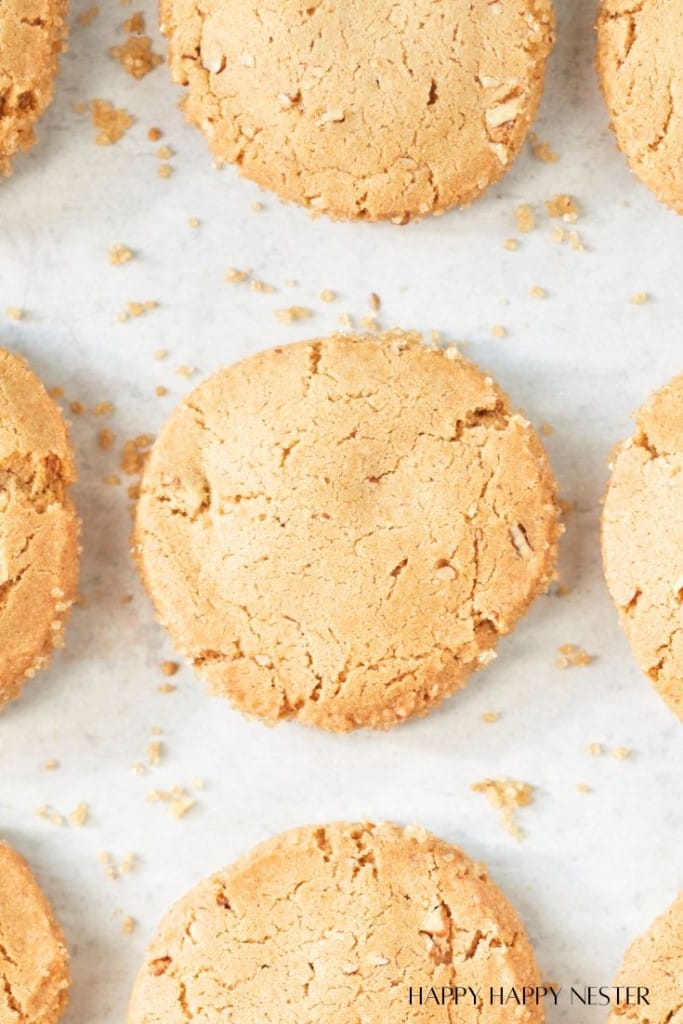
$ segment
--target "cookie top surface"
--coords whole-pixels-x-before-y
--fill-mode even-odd
[[[66,38],[66,0],[4,0],[0,6],[0,141],[0,174],[10,172],[9,160],[17,151],[29,148],[34,142],[33,126],[51,101],[59,54]]]
[[[666,204],[683,214],[683,165],[679,156],[683,150],[683,65],[681,61],[681,48],[683,44],[683,0],[655,0],[634,4],[624,0],[603,0],[598,25],[597,65],[603,90],[620,149],[624,152],[634,173]]]
[[[409,988],[458,985],[486,990],[490,985],[536,985],[537,973],[533,953],[519,918],[483,870],[458,849],[419,829],[366,823],[305,827],[283,834],[257,847],[251,854],[198,885],[168,912],[154,937],[135,985],[127,1024],[183,1024],[195,1020],[215,1024],[228,1018],[235,1024],[250,1024],[261,1017],[266,1004],[270,1023],[296,1021],[300,1024],[343,1024],[351,1019],[399,1024],[451,1019],[445,1007],[409,1005]],[[542,1008],[486,1007],[486,1024],[529,1024],[543,1020]]]
[[[362,725],[384,727],[425,710],[462,685],[470,671],[490,660],[498,634],[509,630],[553,572],[559,531],[554,482],[542,447],[530,424],[510,410],[503,392],[473,364],[421,346],[418,336],[394,331],[377,337],[340,335],[262,352],[215,374],[196,389],[173,413],[155,444],[143,478],[136,527],[138,562],[160,617],[176,643],[218,692],[229,696],[240,710],[274,721],[289,717],[341,732]]]
[[[47,901],[25,860],[5,843],[0,840],[0,1018],[3,1022],[18,1021],[27,1024],[55,1024],[65,1007],[69,982],[68,955],[64,938]]]
[[[625,1006],[613,1010],[608,1019],[608,1024],[678,1024],[683,1003],[683,893],[680,893],[668,910],[654,921],[649,930],[629,947],[614,983],[619,986],[648,987],[648,1004]]]
[[[22,683],[47,661],[52,648],[62,642],[63,626],[76,593],[78,561],[78,520],[66,490],[75,477],[74,457],[63,418],[52,400],[23,359],[0,349],[0,707],[19,693]]]
[[[678,716],[683,717],[683,378],[682,374],[652,396],[636,415],[636,435],[621,446],[616,455],[603,513],[602,546],[606,581],[638,664],[651,679],[659,693]]]
[[[553,14],[550,0],[521,0],[517,4],[485,0],[374,0],[324,0],[263,3],[258,0],[161,0],[162,29],[170,39],[169,59],[175,81],[189,86],[185,112],[205,134],[217,158],[237,164],[244,175],[283,197],[337,218],[405,220],[470,202],[502,176],[519,150],[536,112],[553,37]]]

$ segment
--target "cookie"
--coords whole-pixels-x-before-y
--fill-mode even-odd
[[[673,711],[683,720],[683,378],[682,374],[652,396],[636,414],[636,434],[617,450],[603,512],[602,533],[603,566],[607,585],[638,664]]]
[[[663,202],[683,214],[683,113],[680,107],[680,98],[683,91],[683,66],[680,59],[683,46],[683,0],[650,0],[646,3],[631,4],[625,0],[603,0],[598,21],[597,69],[618,145],[627,158],[632,171]]]
[[[161,0],[162,31],[169,37],[169,59],[174,81],[189,87],[185,107],[188,118],[203,131],[218,161],[235,163],[243,175],[288,200],[336,218],[406,221],[470,202],[504,174],[519,151],[536,113],[555,30],[551,0],[520,0],[514,4],[495,0],[373,0],[317,0],[313,4],[289,0],[271,6],[252,0]]]
[[[429,1001],[419,1006],[419,992],[458,986],[478,990],[487,1024],[537,1024],[545,1019],[542,1008],[487,1005],[489,986],[537,986],[538,975],[533,952],[518,916],[483,869],[457,849],[421,829],[382,825],[337,823],[323,827],[306,827],[287,832],[258,846],[249,855],[195,887],[168,912],[158,928],[136,982],[126,1024],[187,1024],[191,1022],[245,1024],[267,1018],[270,1023],[327,1024],[349,1021],[381,1021],[385,1024],[480,1019],[469,995],[469,1010],[453,1010]]]
[[[63,628],[76,593],[78,569],[78,518],[68,495],[68,487],[75,478],[74,457],[64,421],[50,397],[23,359],[0,349],[0,708],[19,694],[23,682],[46,664],[53,648],[63,643]]]
[[[0,841],[0,1020],[9,1024],[16,1021],[22,1024],[55,1024],[64,1010],[67,1002],[69,982],[69,959],[64,937],[47,901],[25,860],[5,843]]]
[[[647,933],[635,941],[626,952],[622,966],[614,982],[615,986],[632,986],[632,993],[639,987],[648,989],[645,1002],[614,1006],[606,1024],[678,1024],[683,1004],[683,893],[681,893],[665,913],[656,919]]]
[[[3,0],[0,10],[0,174],[10,174],[10,159],[17,151],[29,149],[35,142],[34,125],[52,100],[59,55],[66,41],[66,0]]]
[[[554,479],[538,437],[492,380],[469,362],[422,346],[418,335],[396,331],[377,336],[334,336],[261,352],[207,379],[176,409],[156,441],[143,477],[135,531],[135,550],[142,577],[173,640],[217,694],[227,695],[240,710],[272,722],[291,717],[327,729],[344,732],[359,726],[386,727],[427,710],[462,686],[473,670],[491,661],[499,634],[508,632],[553,575],[559,529]]]

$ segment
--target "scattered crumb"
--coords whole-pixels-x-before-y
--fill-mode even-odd
[[[53,809],[46,805],[41,805],[36,811],[35,813],[37,817],[48,822],[53,825],[61,827],[66,823],[64,817]]]
[[[175,374],[183,378],[184,379],[188,379],[196,373],[196,367],[189,365],[181,365],[175,368]]]
[[[280,322],[289,323],[309,318],[313,315],[311,310],[305,307],[299,306],[292,306],[275,311],[275,316]]]
[[[157,153],[157,157],[161,160],[169,160],[174,156],[174,152],[171,147],[167,145],[163,145],[158,148]]]
[[[371,292],[369,298],[369,303],[371,310],[375,311],[379,311],[381,307],[381,301],[380,297],[376,292]]]
[[[24,317],[24,312],[21,308],[17,307],[8,307],[6,310],[6,314],[7,318],[13,321],[21,321]]]
[[[380,324],[375,316],[362,316],[359,322],[361,326],[365,330],[373,332],[376,332],[380,330]]]
[[[143,434],[125,442],[121,453],[120,468],[125,474],[130,476],[140,474],[143,468],[150,448],[154,439],[152,435]]]
[[[160,663],[160,669],[163,675],[170,677],[174,676],[179,670],[180,666],[178,662],[169,660],[165,660]]]
[[[135,775],[142,775],[146,774],[146,768],[141,762],[137,762],[132,765],[131,770]]]
[[[157,740],[149,744],[146,750],[147,762],[150,767],[154,767],[160,764],[163,752],[163,744]]]
[[[550,218],[560,218],[567,223],[575,223],[579,215],[579,210],[576,202],[570,194],[558,194],[543,203]]]
[[[578,793],[584,794],[588,794],[592,792],[591,787],[584,783],[576,783],[575,788]]]
[[[176,691],[177,687],[173,684],[169,683],[161,683],[156,687],[158,693],[164,694],[168,694]]]
[[[112,58],[118,61],[125,72],[138,80],[142,78],[159,66],[163,61],[163,57],[152,50],[152,39],[146,35],[130,35],[125,43],[113,46],[109,49],[109,53]],[[131,24],[132,19],[125,24]]]
[[[324,289],[320,294],[320,298],[322,302],[329,303],[334,302],[337,296],[335,292],[328,289]]]
[[[95,405],[92,410],[95,416],[111,415],[114,411],[114,404],[110,401],[102,401]]]
[[[168,388],[163,385],[159,385],[155,387],[155,396],[162,397],[168,395]]]
[[[484,794],[492,806],[501,811],[501,823],[504,829],[519,842],[524,838],[524,834],[516,822],[516,812],[519,808],[527,806],[532,803],[534,787],[527,783],[509,779],[487,779],[481,782],[472,784],[471,789],[475,792]]]
[[[507,336],[507,329],[502,325],[494,325],[491,329],[491,333],[493,337],[498,338],[503,338]]]
[[[122,923],[122,932],[127,935],[131,935],[135,929],[136,923],[135,919],[129,916],[124,916]]]
[[[227,283],[242,283],[248,279],[251,273],[250,270],[245,271],[234,268],[229,268],[225,273],[224,278]]]
[[[132,34],[141,34],[145,32],[146,26],[145,17],[143,11],[137,11],[124,21],[122,28],[124,32]]]
[[[611,752],[612,757],[618,760],[624,760],[628,759],[631,755],[631,750],[626,747],[616,747]]]
[[[250,289],[255,292],[267,294],[275,292],[275,287],[263,281],[255,279],[250,280]]]
[[[89,816],[89,806],[87,803],[81,802],[76,807],[69,815],[69,819],[72,824],[77,827],[81,827],[85,825]]]
[[[132,852],[128,852],[124,857],[120,867],[120,874],[128,874],[132,871],[134,864],[135,860],[135,856]]]
[[[49,759],[44,762],[43,769],[50,772],[57,770],[59,767],[59,762],[55,759]]]
[[[117,877],[117,872],[111,858],[110,854],[105,851],[103,851],[98,854],[98,860],[102,866],[104,872],[107,878],[114,881]]]
[[[162,361],[167,357],[168,353],[166,349],[161,348],[154,350],[153,354],[153,358],[158,361]]]
[[[552,425],[545,421],[541,423],[540,430],[541,434],[545,436],[550,436],[554,434],[554,429]]]
[[[501,717],[501,713],[499,712],[490,711],[484,713],[481,717],[483,722],[487,724],[493,724],[499,721]]]
[[[516,251],[519,247],[519,243],[517,239],[510,237],[505,240],[503,244],[504,248],[509,251]]]
[[[161,163],[158,168],[157,172],[159,177],[165,179],[170,177],[173,173],[173,169],[171,165],[167,163]]]
[[[110,102],[100,99],[94,99],[89,102],[93,125],[97,130],[95,141],[97,145],[105,146],[118,142],[134,123],[134,118],[124,109],[115,107]]]
[[[559,669],[566,669],[576,667],[584,667],[589,665],[596,660],[594,655],[589,654],[579,646],[571,643],[562,645],[558,648],[559,654],[555,661],[555,667]]]
[[[649,300],[649,294],[643,291],[642,292],[638,292],[631,296],[630,303],[638,306],[646,304]]]
[[[65,393],[63,387],[59,386],[53,386],[49,388],[48,393],[53,399],[59,399],[63,397]]]
[[[540,286],[532,286],[529,293],[532,298],[542,299],[547,298],[548,293],[546,289]]]
[[[85,407],[80,401],[74,400],[69,403],[69,407],[70,411],[73,415],[82,415],[85,411]]]
[[[111,449],[115,440],[113,432],[107,428],[103,428],[99,431],[98,438],[98,442],[99,446],[102,450],[107,451]]]
[[[526,204],[519,204],[515,211],[515,216],[519,233],[530,233],[535,227],[535,220],[534,213],[530,205]]]
[[[263,203],[259,201],[255,201],[250,204],[252,212],[259,212],[263,211],[264,207]]]
[[[117,321],[124,322],[131,318],[137,318],[144,315],[158,307],[158,302],[154,300],[146,300],[144,301],[129,301],[126,305],[126,309],[116,314]]]
[[[147,134],[148,140],[154,142],[158,141],[162,137],[163,133],[160,128],[154,126],[149,129]]]
[[[187,223],[189,228],[193,229],[197,229],[201,223],[197,217],[189,217]]]
[[[76,19],[77,24],[82,27],[88,27],[100,13],[100,8],[97,6],[91,6],[80,13]]]
[[[353,321],[351,315],[348,313],[340,313],[337,318],[337,322],[344,328],[351,329],[353,325]]]
[[[559,160],[559,156],[550,148],[550,144],[546,141],[540,140],[535,132],[530,132],[528,137],[529,141],[529,145],[532,155],[537,159],[543,162],[550,163],[554,163]]]
[[[121,484],[121,478],[116,474],[109,474],[104,477],[104,484],[111,486],[116,486]]]
[[[593,742],[588,745],[587,750],[588,754],[595,757],[603,755],[604,751],[602,744],[597,742]]]
[[[131,260],[134,254],[133,251],[122,243],[117,243],[108,248],[108,253],[109,263],[114,266],[119,266]]]
[[[184,786],[176,786],[167,791],[161,790],[153,790],[149,793],[147,798],[149,802],[157,803],[158,802],[165,803],[172,817],[181,818],[185,816],[197,803],[191,796]]]

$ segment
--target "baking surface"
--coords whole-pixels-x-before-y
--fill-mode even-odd
[[[559,34],[537,130],[561,158],[550,164],[524,154],[501,184],[470,209],[407,227],[332,224],[310,217],[239,180],[233,170],[215,171],[201,135],[184,124],[164,67],[136,82],[106,55],[132,10],[112,4],[87,27],[74,25],[55,103],[39,127],[40,144],[0,187],[0,308],[21,307],[26,317],[2,322],[1,343],[25,354],[46,384],[63,386],[66,402],[115,403],[112,416],[72,415],[81,476],[75,494],[83,519],[83,607],[74,610],[65,649],[0,719],[0,832],[31,860],[67,932],[73,955],[74,988],[66,1022],[120,1022],[146,941],[168,905],[194,883],[276,831],[312,821],[365,817],[421,824],[485,862],[525,919],[544,975],[564,985],[609,985],[626,945],[669,904],[682,884],[681,727],[635,668],[601,578],[598,524],[610,448],[631,431],[630,411],[683,366],[680,319],[683,224],[633,179],[613,143],[593,70],[593,0],[559,0]],[[381,325],[439,330],[446,341],[468,340],[464,353],[492,372],[533,422],[555,428],[545,440],[565,498],[573,505],[562,550],[562,577],[568,596],[542,598],[499,649],[499,658],[438,712],[386,734],[326,735],[289,723],[272,730],[244,720],[221,701],[208,698],[185,666],[172,680],[176,692],[159,694],[160,662],[174,655],[129,562],[129,479],[118,468],[122,443],[140,433],[154,433],[183,392],[220,365],[267,346],[336,330],[340,313],[368,316],[370,291],[382,296]],[[518,813],[527,838],[519,844],[501,828],[497,813],[470,785],[489,777],[512,777],[536,786],[534,803]],[[114,147],[95,146],[93,124],[73,104],[101,97],[129,110],[137,122]],[[547,219],[542,202],[557,193],[572,193],[582,209],[575,226]],[[550,1024],[604,1021],[606,1010],[563,1003],[547,1010]],[[197,804],[179,820],[149,793],[186,786]],[[91,806],[87,825],[59,827],[35,815],[42,804],[66,815],[83,800]],[[590,666],[557,670],[557,648],[575,642],[597,658]],[[227,268],[248,269],[277,290],[265,294],[223,281]],[[99,857],[106,850],[117,865],[134,852],[134,870],[111,881]],[[518,236],[514,214],[518,203],[533,205],[537,229]],[[283,325],[274,311],[295,305],[314,310],[309,320]],[[161,764],[133,773],[154,738],[164,743]],[[579,232],[585,252],[551,240],[554,225]],[[128,301],[158,301],[144,317],[116,321]],[[134,260],[111,267],[106,250],[119,241],[136,252]],[[588,744],[630,748],[629,759],[588,756]],[[157,148],[172,147],[172,176],[159,178]],[[117,436],[113,450],[102,451],[96,435],[105,426]],[[126,914],[138,922],[132,936],[121,932]],[[183,365],[198,368],[189,381],[174,371]],[[486,711],[502,712],[496,725],[481,722]],[[146,138],[151,125],[165,132],[159,143]],[[324,288],[339,294],[332,304],[319,299]],[[629,300],[641,291],[652,296],[643,306]],[[122,486],[104,484],[110,473],[121,473]],[[520,238],[517,252],[504,249],[508,237]],[[535,285],[547,289],[546,299],[531,297]]]

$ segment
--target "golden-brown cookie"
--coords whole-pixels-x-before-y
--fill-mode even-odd
[[[17,151],[29,149],[35,142],[34,125],[52,100],[55,76],[57,72],[59,55],[66,41],[66,0],[4,0],[0,6],[0,174],[10,173],[10,159]]]
[[[618,145],[626,156],[633,172],[664,203],[683,213],[683,109],[681,105],[683,98],[683,0],[650,0],[633,4],[627,0],[603,0],[598,22],[597,68]]]
[[[638,664],[673,711],[683,719],[683,378],[682,374],[653,395],[636,414],[636,434],[617,450],[603,512],[602,537],[603,560],[606,582]]]
[[[489,986],[536,986],[539,980],[534,955],[519,918],[484,870],[458,849],[421,830],[391,824],[336,824],[292,830],[264,843],[238,862],[197,885],[165,915],[149,948],[133,992],[127,1024],[220,1024],[249,1024],[266,1018],[272,1024],[345,1024],[349,1021],[381,1021],[385,1024],[480,1019],[470,994],[463,997],[460,1010],[448,998],[445,1005],[418,1002],[420,989],[467,987],[478,990],[486,1024],[540,1024],[544,1018],[542,1007],[502,1007],[488,1002]]]
[[[291,0],[269,5],[253,0],[161,0],[162,29],[170,39],[169,56],[174,81],[187,86],[186,114],[205,134],[216,158],[236,164],[242,174],[283,197],[336,218],[406,220],[468,203],[501,178],[520,149],[537,109],[555,29],[551,0],[441,0],[317,0],[313,3]]]
[[[78,571],[78,519],[68,495],[68,486],[75,478],[74,457],[64,421],[53,401],[23,359],[0,349],[0,708],[19,694],[23,682],[46,664],[53,648],[63,643],[63,628],[76,592]]]
[[[69,982],[69,959],[64,937],[48,903],[25,860],[5,843],[0,841],[0,1021],[7,1024],[56,1024],[67,1003]]]
[[[627,950],[621,967],[613,985],[623,987],[630,986],[632,991],[630,1005],[624,1001],[625,997],[622,992],[622,1003],[614,1006],[606,1024],[679,1024],[683,1005],[683,893],[681,893],[665,913],[656,919],[646,934],[635,941]],[[639,988],[648,990],[639,1001],[635,990]]]
[[[378,336],[335,336],[261,352],[207,379],[177,408],[158,437],[143,477],[135,534],[137,561],[162,623],[214,692],[228,696],[239,709],[271,722],[290,717],[328,729],[344,732],[359,726],[386,727],[432,708],[464,684],[470,672],[491,661],[499,634],[508,632],[553,575],[559,529],[554,479],[539,439],[527,421],[510,411],[508,400],[491,379],[467,361],[422,346],[418,335],[396,331]]]

